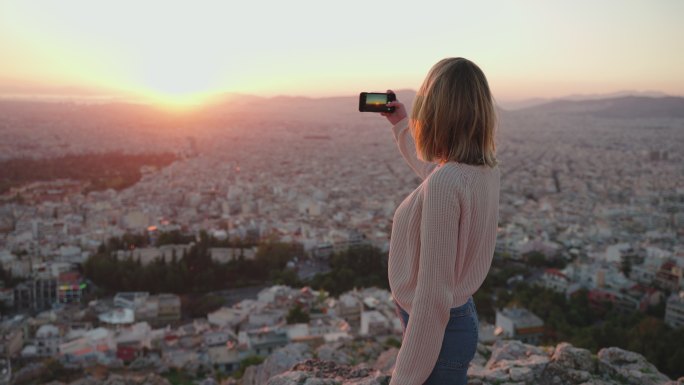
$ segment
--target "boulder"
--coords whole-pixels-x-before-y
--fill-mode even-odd
[[[469,369],[469,376],[484,383],[503,383],[508,381],[517,382],[532,382],[534,378],[539,378],[550,359],[547,353],[544,349],[535,346],[523,344],[522,342],[515,340],[499,340],[491,347],[491,356],[484,367],[478,365],[481,360],[474,361]]]
[[[310,359],[293,366],[291,370],[287,372],[271,378],[266,385],[385,385],[389,383],[390,377],[370,368],[364,367],[344,365],[338,364],[332,361],[326,361],[318,359]]]
[[[555,349],[547,366],[541,376],[540,382],[544,384],[569,384],[578,385],[597,380],[595,375],[597,367],[597,362],[588,350],[574,347],[568,343],[561,343]]]
[[[83,378],[68,384],[70,385],[145,385],[172,385],[167,379],[153,373],[148,374],[111,374],[104,380],[97,380],[93,378]]]
[[[598,359],[599,363],[598,368],[599,373],[603,374],[627,384],[642,385],[651,385],[667,383],[671,380],[666,376],[658,371],[656,367],[650,363],[640,354],[615,347],[601,349],[598,353]]]
[[[393,347],[384,352],[380,354],[380,355],[375,362],[372,367],[375,370],[377,370],[385,374],[391,374],[394,368],[398,354],[399,348]]]
[[[333,361],[339,364],[348,364],[351,362],[351,358],[346,349],[343,349],[343,343],[339,342],[338,343],[324,344],[318,347],[316,350],[317,357],[323,360],[329,361]]]

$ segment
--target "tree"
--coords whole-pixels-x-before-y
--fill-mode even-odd
[[[309,313],[304,311],[300,305],[294,305],[289,311],[286,317],[287,324],[304,323],[308,323],[310,319]]]
[[[208,313],[210,313],[220,308],[225,304],[225,300],[223,297],[215,295],[203,295],[199,296],[195,295],[189,295],[181,297],[182,314],[191,318],[206,317]]]
[[[524,258],[530,266],[537,267],[545,267],[547,264],[547,260],[546,256],[542,253],[537,251],[532,251],[528,253],[527,253],[523,256]]]
[[[259,365],[264,361],[264,357],[256,355],[252,355],[243,359],[240,363],[240,367],[237,371],[233,373],[233,376],[238,379],[242,377],[246,368],[253,365]]]
[[[622,259],[621,264],[621,270],[625,277],[629,277],[632,269],[632,266],[631,259],[626,257]]]
[[[271,270],[270,277],[273,284],[286,285],[292,287],[303,287],[302,283],[297,274],[297,272],[292,269],[286,269],[284,270]]]

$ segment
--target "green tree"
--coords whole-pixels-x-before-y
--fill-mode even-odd
[[[292,269],[286,269],[282,270],[271,270],[270,277],[271,282],[274,284],[286,285],[292,287],[300,287],[304,286],[298,276],[296,271]]]
[[[294,305],[289,311],[286,317],[287,324],[304,323],[308,323],[310,319],[309,313],[303,310],[300,305]]]
[[[241,360],[239,369],[233,373],[233,377],[239,379],[243,376],[246,368],[253,365],[259,365],[264,361],[264,357],[256,355],[251,355]]]
[[[621,270],[623,274],[627,277],[629,277],[630,273],[631,273],[632,267],[631,259],[629,258],[623,258],[621,262]]]
[[[225,304],[225,300],[223,297],[215,295],[186,295],[181,297],[181,309],[184,316],[193,318],[206,317],[208,313],[215,311],[220,308]]]
[[[546,257],[543,253],[536,251],[532,251],[523,255],[523,257],[527,262],[530,266],[539,268],[547,266],[548,262]]]

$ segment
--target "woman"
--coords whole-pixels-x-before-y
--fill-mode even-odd
[[[397,101],[387,104],[396,108],[393,113],[382,113],[393,126],[393,132],[401,154],[423,182],[396,208],[391,237],[388,270],[391,291],[404,328],[402,344],[390,385],[451,384],[467,384],[467,368],[475,353],[478,336],[478,320],[472,296],[484,280],[490,267],[494,251],[498,217],[499,185],[500,174],[495,157],[494,131],[496,122],[495,110],[487,81],[482,71],[471,61],[461,58],[446,58],[433,66],[418,92],[409,119],[403,103]]]

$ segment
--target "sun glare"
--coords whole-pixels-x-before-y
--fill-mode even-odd
[[[143,102],[151,104],[168,109],[180,111],[191,110],[200,107],[211,98],[212,94],[208,92],[165,92],[153,90],[140,92],[139,98]]]
[[[142,97],[153,103],[179,108],[196,106],[204,102],[221,88],[221,80],[225,76],[215,62],[195,56],[183,54],[182,50],[162,50],[156,50],[155,55],[144,55],[139,65],[137,80]]]

